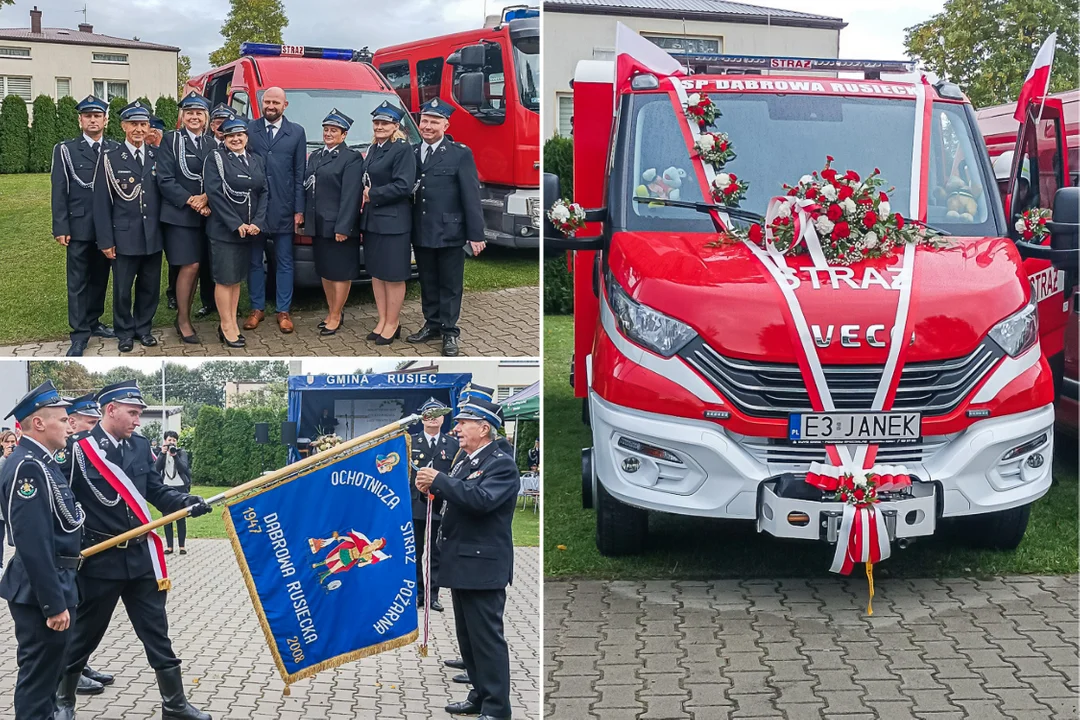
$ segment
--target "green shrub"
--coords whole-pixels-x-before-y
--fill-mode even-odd
[[[125,134],[121,125],[120,112],[129,102],[124,98],[118,97],[114,97],[109,103],[108,120],[105,131],[105,137],[122,143],[125,139]]]
[[[53,148],[59,139],[57,128],[57,107],[50,96],[42,94],[37,97],[33,104],[33,123],[30,129],[29,148],[29,171],[36,173],[48,172],[51,168]]]
[[[517,445],[517,457],[516,459],[519,470],[523,472],[530,470],[528,459],[528,451],[532,448],[535,441],[539,435],[539,422],[535,420],[523,420],[516,423]]]
[[[176,99],[170,96],[160,96],[154,106],[154,114],[162,120],[165,126],[165,131],[176,129],[179,111]]]
[[[544,269],[544,314],[564,315],[573,313],[573,278],[567,267],[567,258],[565,254],[561,254],[555,257],[545,260]]]
[[[563,198],[569,200],[573,198],[573,143],[571,139],[556,135],[545,142],[543,152],[544,172],[558,175],[560,179],[560,190]],[[549,202],[545,198],[545,203]]]
[[[191,447],[193,480],[197,484],[224,486],[237,486],[258,476],[265,470],[279,469],[286,464],[287,448],[280,444],[280,425],[286,418],[286,411],[267,408],[230,408],[225,410],[212,406],[203,406],[199,411]],[[269,423],[270,444],[258,445],[254,438],[256,422]]]
[[[79,124],[79,116],[77,108],[77,101],[73,98],[69,96],[65,96],[58,101],[57,106],[57,134],[58,140],[67,140],[75,138],[81,134],[81,130]]]
[[[30,139],[29,141],[29,120],[26,102],[16,95],[12,94],[4,98],[0,107],[0,173],[24,173],[28,170]]]

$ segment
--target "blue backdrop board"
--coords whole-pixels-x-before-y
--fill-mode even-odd
[[[274,660],[286,685],[328,668],[411,643],[417,638],[416,585],[416,554],[408,480],[409,440],[400,429],[367,443],[337,459],[230,502],[225,515],[227,530]]]

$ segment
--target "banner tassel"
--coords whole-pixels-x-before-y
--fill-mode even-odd
[[[873,615],[872,602],[874,595],[873,567],[873,563],[868,561],[866,564],[866,573],[868,581],[869,590],[869,594],[867,610],[867,615],[872,616]]]
[[[425,523],[425,537],[423,558],[424,622],[423,638],[418,650],[420,657],[428,657],[428,652],[430,617],[430,590],[431,586],[430,569],[431,545],[434,540],[431,536],[433,504],[434,495],[427,493],[427,505]]]
[[[171,579],[167,578],[162,578],[164,579],[157,580],[157,587],[159,591],[170,591],[172,588]]]
[[[286,684],[283,691],[283,697],[287,697],[291,695],[290,685]]]

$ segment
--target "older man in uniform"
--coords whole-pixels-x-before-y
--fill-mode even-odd
[[[442,337],[443,356],[457,356],[460,331],[457,326],[463,293],[464,245],[469,240],[474,256],[486,247],[478,174],[471,150],[446,135],[453,109],[447,102],[434,98],[421,108],[419,129],[423,142],[415,147],[418,183],[414,193],[412,239],[421,289],[421,296],[425,325],[417,332],[406,338],[408,342],[418,343]]]
[[[23,427],[23,437],[0,471],[0,507],[17,550],[0,582],[0,596],[7,600],[15,627],[18,673],[14,694],[14,720],[42,720],[53,717],[53,692],[63,672],[65,653],[73,637],[78,593],[75,574],[79,563],[80,529],[85,517],[52,454],[63,448],[68,433],[66,403],[50,381],[43,383],[24,396],[10,413]]]
[[[104,636],[119,600],[123,601],[128,616],[154,670],[162,699],[163,720],[210,720],[210,716],[190,706],[184,692],[180,663],[172,649],[165,606],[169,583],[164,574],[164,556],[157,553],[158,545],[146,534],[88,558],[79,571],[80,602],[75,635],[66,658],[66,669],[57,691],[57,720],[72,720],[75,716],[75,690],[83,667]],[[135,380],[104,387],[97,396],[103,417],[91,431],[69,437],[65,470],[87,515],[83,536],[84,548],[94,545],[142,525],[136,513],[143,510],[128,504],[137,501],[117,491],[120,486],[134,487],[142,499],[167,514],[190,506],[193,518],[211,511],[202,498],[167,487],[153,467],[149,441],[136,433],[145,404]]]
[[[451,589],[457,637],[468,676],[473,687],[465,701],[448,704],[445,711],[454,714],[479,714],[482,720],[511,717],[509,655],[503,629],[506,588],[512,581],[513,556],[512,523],[520,480],[514,459],[500,450],[495,443],[501,423],[498,405],[479,398],[470,398],[458,411],[456,429],[462,452],[449,474],[422,467],[416,473],[415,485],[420,492],[433,494],[437,500],[445,500],[440,541],[442,559],[439,570],[440,584]]]
[[[105,101],[91,95],[77,104],[81,137],[60,142],[54,147],[51,174],[52,208],[52,231],[57,242],[66,247],[66,265],[68,312],[71,344],[67,356],[81,357],[91,336],[114,338],[114,332],[100,321],[104,309],[111,262],[97,249],[93,216],[93,189],[97,178],[96,169],[101,150],[116,147],[117,142],[103,138],[108,106]]]
[[[160,146],[165,130],[165,126],[164,121],[155,115],[150,115],[150,128],[146,137],[146,143],[150,146],[156,148]]]
[[[418,409],[422,417],[422,431],[412,435],[411,442],[413,465],[417,468],[431,467],[440,472],[449,472],[459,448],[457,439],[442,432],[443,417],[449,410],[445,404],[432,397]],[[434,540],[438,535],[444,501],[434,501],[432,509],[432,524],[430,538],[426,534],[427,497],[413,486],[411,490],[413,517],[417,543],[416,548],[417,558],[421,557],[430,539],[431,569],[432,582],[429,595],[426,599],[433,611],[442,612],[444,608],[439,601],[438,571],[439,563],[439,546]],[[422,606],[425,600],[423,585],[423,563],[417,563],[417,580],[420,591],[418,595],[418,605]]]
[[[114,264],[114,319],[120,353],[131,352],[136,335],[143,346],[152,347],[159,343],[151,332],[159,299],[163,244],[160,229],[160,196],[156,178],[156,149],[146,145],[145,140],[149,128],[150,112],[138,100],[121,110],[121,122],[126,138],[124,144],[102,151],[99,161],[94,192],[94,220],[98,247]]]

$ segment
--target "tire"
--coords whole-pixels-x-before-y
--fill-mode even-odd
[[[583,448],[581,456],[582,485],[581,489],[582,505],[583,509],[593,509],[595,505],[595,501],[592,484],[593,468],[593,448]]]
[[[589,397],[582,398],[581,421],[587,427],[591,427],[590,407],[589,402]]]
[[[962,527],[968,543],[978,548],[998,550],[1013,550],[1018,547],[1024,536],[1029,520],[1031,504],[1012,509],[965,518]]]
[[[606,491],[602,482],[597,482],[596,504],[596,542],[599,552],[605,556],[639,555],[643,552],[647,538],[648,528],[648,515],[647,511],[624,504],[613,497]]]

